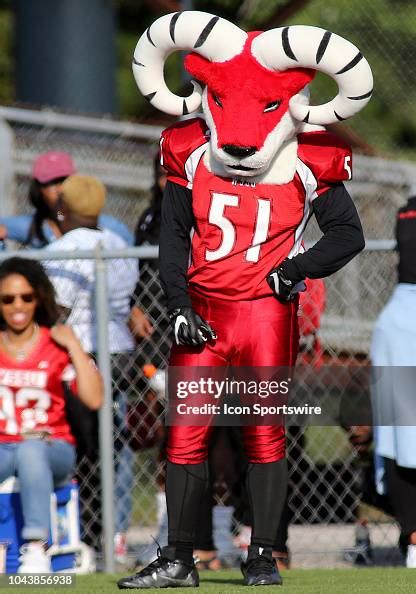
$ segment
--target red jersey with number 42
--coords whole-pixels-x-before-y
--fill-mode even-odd
[[[189,289],[200,294],[231,300],[249,300],[273,295],[266,281],[267,274],[287,257],[292,257],[303,251],[302,235],[312,211],[313,200],[326,191],[334,184],[351,178],[351,150],[335,136],[325,131],[299,134],[297,138],[298,142],[296,172],[292,181],[281,185],[254,182],[248,178],[234,178],[221,177],[210,172],[205,165],[203,156],[208,146],[209,137],[204,120],[198,118],[176,124],[163,132],[161,140],[162,165],[167,169],[169,180],[192,190],[192,205],[195,221],[195,227],[192,238],[191,263],[188,272]]]
[[[0,350],[0,442],[21,442],[25,434],[44,431],[50,434],[51,439],[63,439],[74,445],[75,441],[66,418],[63,382],[74,382],[75,372],[72,366],[67,352],[56,344],[51,338],[49,329],[41,328],[38,342],[27,358],[23,361],[19,362]]]

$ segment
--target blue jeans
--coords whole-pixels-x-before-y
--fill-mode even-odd
[[[71,477],[75,463],[75,448],[64,440],[51,440],[31,439],[16,443],[0,443],[0,482],[11,476],[18,476],[24,523],[22,538],[26,540],[46,540],[49,534],[50,514],[50,500],[54,485],[65,482]]]
[[[115,480],[115,532],[127,532],[130,525],[132,506],[132,491],[134,484],[134,452],[127,443],[122,448],[118,455]]]
[[[113,395],[114,401],[114,429],[116,438],[115,441],[115,487],[114,491],[115,499],[115,532],[125,532],[129,529],[132,507],[132,492],[134,485],[134,453],[127,441],[127,410],[128,402],[126,392],[116,390]]]

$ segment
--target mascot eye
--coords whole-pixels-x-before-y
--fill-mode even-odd
[[[223,107],[221,102],[217,95],[212,95],[213,99],[217,106],[221,107],[221,108]]]
[[[264,110],[264,113],[274,111],[280,106],[281,102],[282,101],[278,100],[267,104]]]

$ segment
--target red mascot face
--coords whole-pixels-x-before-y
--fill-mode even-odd
[[[273,155],[282,143],[295,133],[296,123],[288,112],[290,99],[300,91],[313,79],[314,71],[305,69],[294,69],[282,72],[268,70],[253,57],[251,50],[251,42],[260,33],[250,33],[242,53],[223,63],[213,63],[194,53],[187,56],[185,60],[185,66],[190,73],[205,85],[203,100],[204,109],[211,132],[211,147],[215,156],[226,168],[227,173],[242,175],[258,175],[266,169]]]

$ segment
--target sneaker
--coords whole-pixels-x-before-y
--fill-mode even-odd
[[[35,542],[37,543],[28,543],[21,546],[19,560],[20,564],[18,569],[18,573],[51,573],[51,565],[50,558],[47,554],[42,543]]]
[[[156,588],[179,587],[199,587],[199,578],[197,570],[194,564],[189,565],[178,559],[175,559],[175,548],[167,546],[157,550],[158,558],[149,565],[134,575],[122,579],[118,581],[118,589],[139,589]]]
[[[249,546],[247,561],[241,564],[241,570],[245,579],[245,584],[249,586],[268,585],[281,585],[283,581],[276,566],[276,564],[272,557],[271,549],[267,549],[255,546]]]
[[[416,568],[416,545],[412,544],[409,544],[407,548],[406,563],[406,567],[409,568]]]
[[[127,540],[126,533],[119,532],[114,535],[114,557],[116,562],[120,564],[127,564],[128,558]]]

